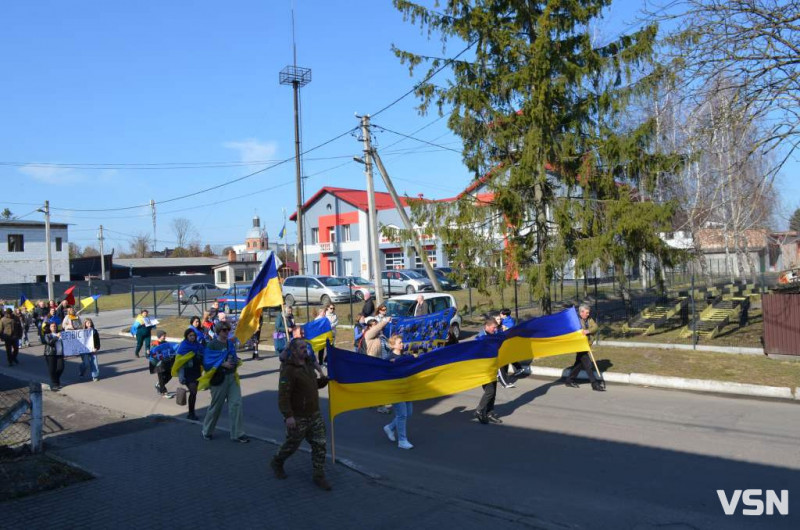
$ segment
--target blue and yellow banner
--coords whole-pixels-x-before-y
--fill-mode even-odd
[[[304,330],[305,340],[310,344],[313,351],[317,352],[325,348],[327,342],[329,341],[333,344],[333,335],[330,322],[327,317],[323,316],[308,323],[303,326]]]
[[[33,303],[29,300],[26,298],[24,294],[23,293],[20,297],[20,306],[24,306],[28,312],[32,311],[35,307]]]
[[[468,390],[495,381],[498,368],[512,362],[589,350],[588,341],[581,331],[580,322],[575,309],[571,308],[560,313],[523,322],[507,332],[433,350],[418,357],[404,356],[389,361],[332,347],[328,349],[328,373],[330,380],[329,393],[331,418],[346,411],[392,403],[428,399],[445,396]]]
[[[278,278],[274,252],[270,254],[263,264],[249,291],[245,306],[241,313],[235,333],[236,338],[244,345],[253,335],[258,327],[261,315],[261,309],[265,307],[273,307],[282,306],[283,300],[281,286]]]
[[[238,368],[242,362],[238,357],[235,344],[233,340],[228,340],[225,349],[213,349],[210,347],[204,347],[203,351],[202,366],[204,372],[198,380],[198,390],[207,390],[210,386],[211,380],[216,372],[226,360],[230,356],[235,367],[234,372],[236,382],[238,385],[240,381],[238,373]],[[217,341],[212,341],[209,345],[218,345]]]
[[[393,317],[390,323],[383,329],[383,334],[388,337],[394,334],[400,334],[406,350],[415,351],[420,350],[427,351],[444,344],[447,339],[450,323],[455,313],[455,308],[448,308],[442,311],[418,317]]]

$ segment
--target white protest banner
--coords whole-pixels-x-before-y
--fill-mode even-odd
[[[93,339],[92,330],[88,329],[81,329],[83,330],[63,331],[61,334],[64,356],[72,356],[90,353],[93,347]]]

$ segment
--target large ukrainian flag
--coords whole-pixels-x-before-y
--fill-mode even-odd
[[[558,313],[535,318],[524,321],[515,326],[504,333],[505,339],[499,351],[498,365],[502,366],[515,362],[584,351],[589,351],[590,347],[587,338],[583,333],[579,317],[575,308],[570,308]]]
[[[330,379],[329,394],[331,418],[346,411],[392,403],[441,397],[468,390],[495,381],[499,367],[513,362],[589,350],[588,341],[581,331],[581,325],[576,310],[572,308],[556,314],[528,320],[504,333],[433,350],[418,357],[403,356],[392,362],[336,348],[329,348],[328,366]]]
[[[263,264],[249,291],[245,306],[240,316],[235,335],[240,342],[244,343],[252,337],[258,327],[262,308],[281,306],[283,301],[281,286],[278,278],[274,252],[270,254]]]
[[[351,410],[400,402],[421,400],[445,396],[468,390],[496,380],[497,358],[502,338],[489,337],[485,340],[470,341],[434,350],[418,357],[402,356],[393,361],[385,360],[331,347],[328,351],[328,363],[330,414],[332,418],[341,413]]]

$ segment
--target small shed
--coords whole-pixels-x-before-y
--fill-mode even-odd
[[[766,354],[800,355],[800,292],[772,292],[762,295],[764,350]]]

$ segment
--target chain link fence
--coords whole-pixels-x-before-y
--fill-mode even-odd
[[[40,383],[26,383],[5,377],[0,392],[0,446],[12,448],[29,444],[34,452],[41,450],[42,428],[42,396]]]

